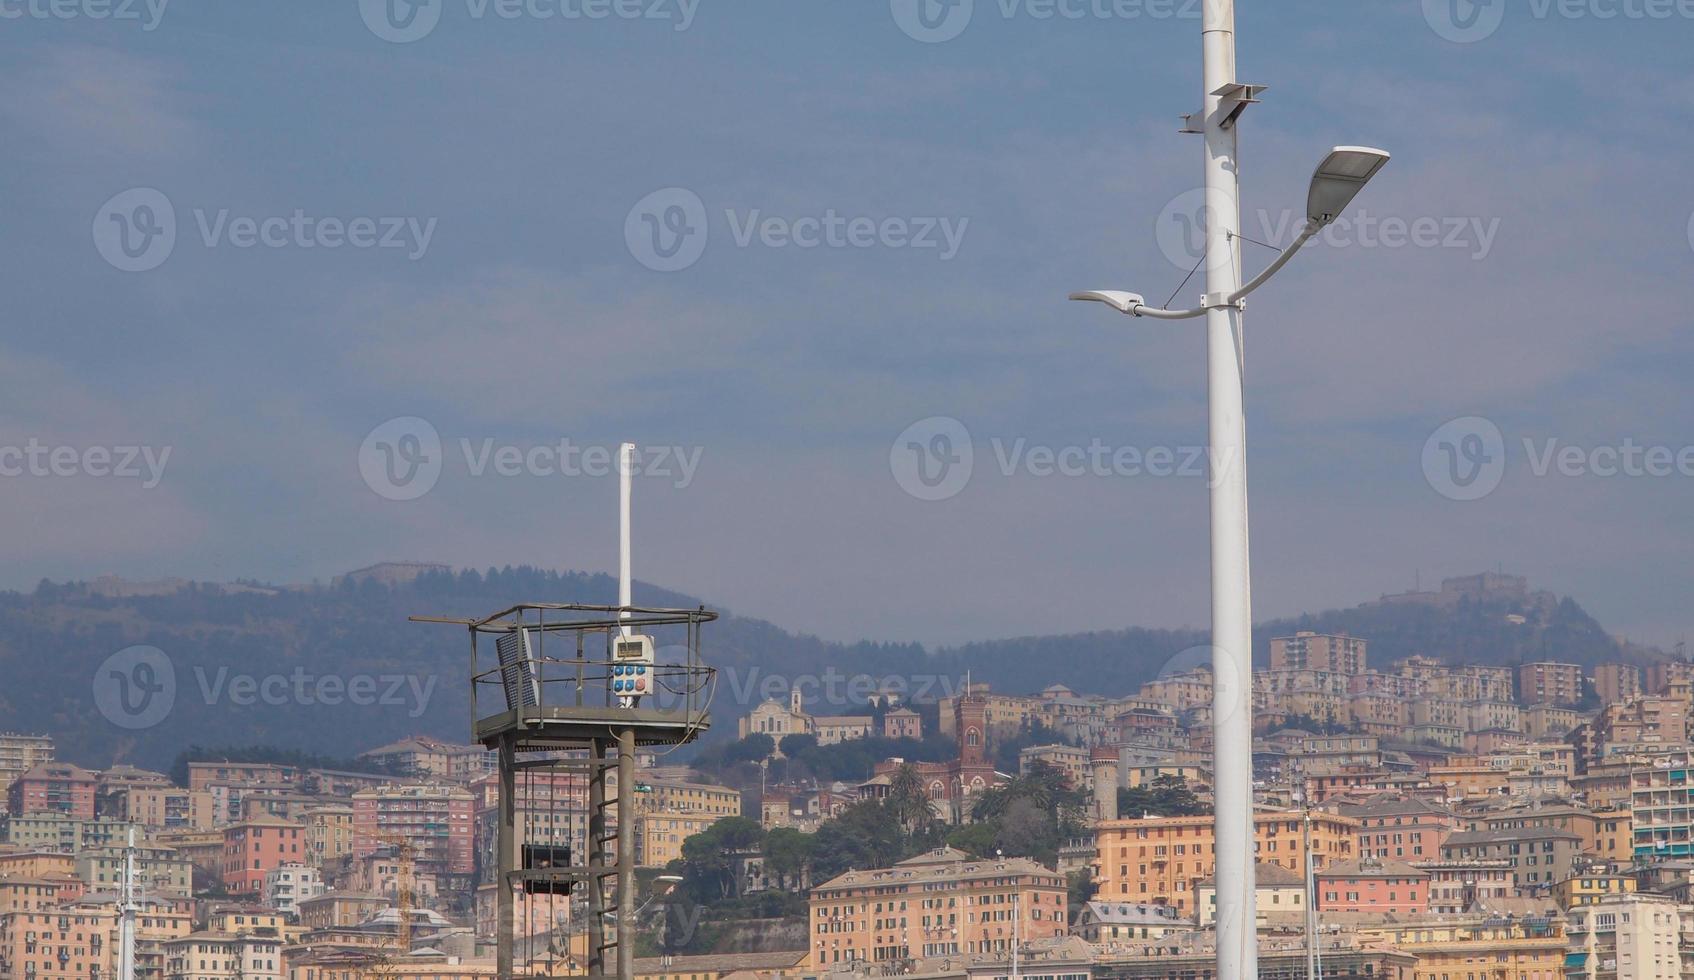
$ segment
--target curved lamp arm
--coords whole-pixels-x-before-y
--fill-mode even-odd
[[[1249,282],[1230,296],[1228,301],[1232,304],[1241,300],[1261,286],[1285,266],[1304,245],[1322,229],[1324,223],[1309,219],[1298,237],[1268,266]]]
[[[1069,300],[1100,302],[1128,315],[1170,320],[1190,319],[1204,315],[1212,306],[1204,306],[1182,310],[1172,310],[1148,306],[1141,294],[1114,290],[1097,290],[1071,293]],[[1216,306],[1234,306],[1265,283],[1290,262],[1303,246],[1323,228],[1324,222],[1309,219],[1295,241],[1279,254],[1277,258],[1254,278]]]

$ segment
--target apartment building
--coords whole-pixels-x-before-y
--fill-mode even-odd
[[[143,891],[164,896],[190,896],[193,892],[193,865],[170,847],[144,846],[136,847],[136,874]],[[122,883],[126,849],[112,847],[84,851],[76,856],[76,875],[94,891],[112,891]]]
[[[420,784],[365,790],[353,794],[353,856],[361,858],[401,837],[411,844],[417,874],[430,876],[473,875],[475,868],[473,818],[474,798],[465,788],[441,784]]]
[[[1074,789],[1083,789],[1091,784],[1091,754],[1089,749],[1062,744],[1028,746],[1019,751],[1019,772],[1026,775],[1035,763],[1044,764],[1064,774],[1068,784]]]
[[[327,889],[317,868],[292,862],[266,871],[261,890],[261,903],[292,919],[298,919],[300,902],[323,895]]]
[[[1423,915],[1428,909],[1430,874],[1407,863],[1390,859],[1366,858],[1335,863],[1315,873],[1317,907],[1320,912],[1351,912],[1390,913],[1409,916]]]
[[[1608,663],[1596,666],[1594,677],[1594,691],[1603,703],[1612,703],[1630,700],[1640,696],[1644,693],[1641,669],[1637,665],[1621,663]]]
[[[5,795],[14,779],[38,765],[54,761],[54,743],[51,736],[10,733],[0,733],[0,795]]]
[[[1511,867],[1515,887],[1522,891],[1544,890],[1570,875],[1574,861],[1581,855],[1582,839],[1581,834],[1552,827],[1524,827],[1505,829],[1461,832],[1451,835],[1441,847],[1441,859],[1446,860],[1505,859]]]
[[[1272,669],[1316,670],[1345,675],[1357,675],[1366,672],[1368,642],[1361,638],[1342,635],[1320,634],[1308,631],[1300,631],[1291,637],[1273,638],[1270,642],[1270,665]]]
[[[1358,821],[1357,857],[1361,859],[1393,860],[1410,862],[1437,859],[1445,839],[1459,828],[1459,818],[1450,811],[1418,798],[1374,800],[1361,804],[1341,804],[1338,813]]]
[[[1567,915],[1568,954],[1565,963],[1566,980],[1658,980],[1687,975],[1694,962],[1683,957],[1681,938],[1684,933],[1694,934],[1694,908],[1679,905],[1665,897],[1634,894],[1607,897],[1594,904],[1572,908]]]
[[[225,828],[223,835],[223,861],[222,882],[232,895],[256,900],[261,895],[265,874],[271,870],[286,864],[303,862],[305,855],[304,827],[299,824],[268,817],[245,820]]]
[[[163,942],[166,976],[171,980],[283,980],[285,976],[281,939],[206,931],[196,933]]]
[[[1548,662],[1536,662],[1520,665],[1517,669],[1517,699],[1524,704],[1551,704],[1572,706],[1581,702],[1584,691],[1582,666],[1575,664]]]
[[[14,817],[41,814],[56,814],[76,819],[91,820],[95,818],[96,774],[66,762],[44,762],[16,776],[7,789],[7,812]]]
[[[705,831],[724,817],[699,813],[661,812],[638,813],[637,850],[637,863],[644,867],[662,868],[671,861],[682,857],[682,844],[689,837]]]
[[[1406,975],[1424,980],[1563,980],[1567,938],[1556,920],[1538,917],[1472,916],[1361,927],[1356,936],[1361,945],[1386,944],[1417,957],[1415,972]]]
[[[330,805],[310,808],[303,813],[301,820],[305,828],[307,863],[320,868],[353,854],[353,810],[352,806]]]
[[[1673,660],[1665,662],[1652,664],[1646,669],[1645,694],[1663,696],[1672,693],[1673,688],[1694,684],[1694,661]]]
[[[497,772],[496,755],[480,745],[453,744],[425,736],[414,736],[360,754],[358,758],[380,764],[388,772],[414,778],[466,782]]]
[[[1694,777],[1694,766],[1686,754],[1632,767],[1630,773],[1630,813],[1632,826],[1633,856],[1640,860],[1694,856]]]
[[[205,831],[215,827],[215,803],[211,793],[166,785],[130,785],[109,790],[96,800],[101,815],[119,821],[157,830],[186,830]]]
[[[823,970],[827,964],[896,961],[919,956],[957,956],[1010,951],[1014,937],[1026,942],[1065,935],[1067,926],[1067,884],[1063,876],[1027,859],[976,860],[952,848],[942,848],[886,868],[847,872],[813,888],[810,897],[809,929],[813,969]]]
[[[3,842],[19,849],[75,854],[85,850],[126,845],[130,824],[111,819],[81,819],[60,813],[47,812],[24,816],[11,816],[4,823]]]
[[[1096,862],[1093,875],[1099,900],[1144,902],[1173,906],[1185,914],[1194,913],[1196,883],[1214,874],[1213,819],[1210,815],[1187,817],[1157,817],[1103,821],[1096,827]],[[1305,851],[1301,811],[1261,811],[1255,815],[1257,861],[1304,874]],[[1312,815],[1312,852],[1319,868],[1355,857],[1360,825],[1357,819],[1316,811]]]
[[[108,910],[61,907],[50,910],[13,912],[0,915],[0,976],[13,980],[89,980],[96,977],[110,977],[113,966],[117,912]]]

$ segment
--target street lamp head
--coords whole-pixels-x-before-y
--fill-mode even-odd
[[[1146,305],[1144,297],[1136,293],[1112,290],[1075,292],[1068,297],[1074,301],[1087,301],[1103,303],[1125,314],[1134,314],[1136,309]]]
[[[1360,191],[1389,161],[1390,155],[1385,151],[1369,147],[1343,146],[1334,148],[1316,170],[1312,179],[1308,201],[1308,220],[1319,225],[1326,225],[1334,221]]]
[[[684,878],[678,875],[665,874],[654,877],[654,882],[663,883],[674,885],[682,882]]]

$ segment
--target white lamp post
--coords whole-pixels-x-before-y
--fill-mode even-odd
[[[1177,310],[1149,307],[1141,295],[1119,290],[1074,293],[1070,299],[1101,302],[1131,316],[1176,319],[1207,317],[1211,510],[1211,540],[1215,769],[1215,860],[1218,977],[1222,980],[1255,980],[1257,974],[1251,706],[1252,654],[1248,508],[1245,460],[1243,300],[1284,266],[1307,241],[1331,222],[1390,158],[1385,151],[1362,147],[1337,147],[1315,172],[1308,195],[1307,220],[1298,238],[1261,273],[1243,287],[1237,245],[1240,235],[1237,121],[1247,106],[1256,102],[1264,87],[1240,84],[1235,77],[1234,0],[1204,0],[1203,7],[1204,111],[1201,121],[1190,116],[1186,131],[1205,135],[1205,245],[1206,291],[1199,307]]]

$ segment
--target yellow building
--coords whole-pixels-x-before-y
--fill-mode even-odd
[[[811,890],[809,928],[812,964],[818,971],[837,963],[877,963],[915,958],[1009,952],[1015,936],[1025,942],[1067,934],[1067,885],[1065,877],[1025,858],[974,859],[952,848],[941,848],[888,868],[847,872]]]
[[[702,832],[725,817],[696,813],[654,812],[639,815],[640,828],[637,838],[637,863],[644,867],[665,867],[670,861],[682,858],[682,844],[689,837]]]
[[[1096,862],[1093,870],[1098,900],[1143,902],[1173,906],[1185,914],[1194,913],[1197,884],[1214,873],[1213,819],[1211,815],[1184,817],[1160,817],[1103,821],[1096,827]],[[1256,813],[1256,861],[1303,873],[1306,852],[1300,811],[1268,811]],[[1312,816],[1312,849],[1318,868],[1353,859],[1361,822],[1350,817],[1314,812]]]
[[[1361,945],[1391,945],[1418,958],[1413,980],[1449,980],[1466,977],[1494,980],[1562,979],[1567,942],[1561,926],[1554,920],[1508,920],[1468,917],[1460,919],[1433,919],[1421,922],[1359,928],[1358,938]]]
[[[1552,893],[1560,908],[1567,911],[1573,907],[1597,904],[1608,896],[1631,894],[1637,890],[1637,880],[1632,876],[1594,873],[1575,875],[1554,884]]]

